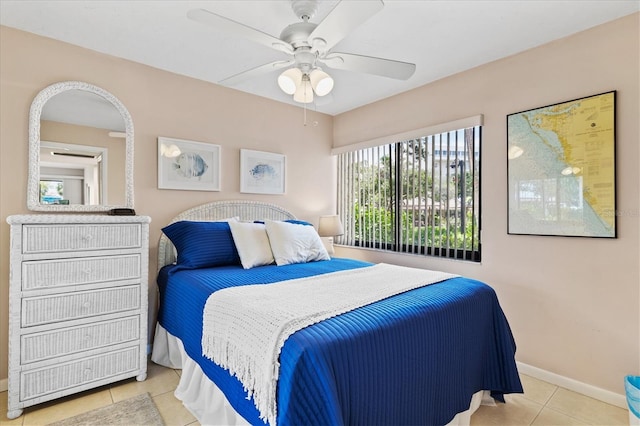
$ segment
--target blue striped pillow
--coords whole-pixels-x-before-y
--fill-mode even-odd
[[[193,269],[227,265],[240,263],[240,260],[228,222],[214,222],[180,221],[169,225],[162,230],[175,246],[177,251],[177,264],[186,269]]]

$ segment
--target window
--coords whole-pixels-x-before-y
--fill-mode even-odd
[[[338,211],[344,223],[345,233],[335,240],[340,244],[424,255],[476,261],[480,262],[480,150],[481,126],[476,126],[424,136],[395,143],[340,153],[338,157]]]
[[[40,202],[43,204],[59,204],[63,198],[64,188],[64,182],[61,180],[54,180],[40,179]]]

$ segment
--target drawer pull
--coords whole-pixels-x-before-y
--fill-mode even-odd
[[[89,341],[93,338],[92,337],[90,334],[86,334],[84,337],[84,340],[88,342]]]
[[[89,309],[91,307],[91,303],[88,301],[86,302],[81,306],[85,309]]]
[[[84,271],[83,269],[83,273],[86,275],[92,274],[90,273],[92,272],[91,269],[85,269]]]
[[[92,240],[93,236],[91,234],[87,234],[82,237],[83,240],[88,241]]]
[[[86,377],[90,377],[92,373],[92,369],[90,368],[86,368],[83,372],[84,376]]]

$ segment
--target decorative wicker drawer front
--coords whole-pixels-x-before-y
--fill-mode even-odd
[[[138,340],[140,335],[140,317],[137,315],[109,321],[105,321],[74,327],[24,335],[22,337],[21,363],[25,364],[80,352],[97,348],[105,347],[125,342]]]
[[[29,261],[23,262],[22,286],[23,290],[28,290],[61,286],[107,282],[140,278],[141,274],[141,260],[139,254],[128,255],[108,256],[38,261]]]
[[[132,285],[105,289],[58,294],[49,296],[29,297],[22,298],[22,310],[21,323],[22,327],[27,327],[56,322],[136,309],[140,308],[141,299],[140,294],[140,285]]]
[[[89,250],[139,248],[142,243],[140,224],[133,223],[129,224],[90,224],[27,225],[23,225],[23,253],[30,254],[49,252],[84,251]]]
[[[102,380],[129,372],[135,372],[139,367],[139,345],[124,350],[113,352],[38,369],[23,371],[20,375],[20,400],[22,401],[43,396],[52,393]]]

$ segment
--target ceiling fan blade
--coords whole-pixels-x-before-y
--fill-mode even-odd
[[[354,29],[379,11],[385,6],[382,0],[359,0],[357,1],[340,1],[318,25],[309,36],[308,42],[319,50],[326,52],[334,46],[350,33]]]
[[[289,44],[269,34],[209,11],[204,9],[194,9],[187,12],[187,17],[195,21],[232,34],[245,38],[262,45],[291,54],[293,53],[293,47]]]
[[[293,60],[287,60],[283,61],[277,61],[265,64],[242,72],[226,78],[220,81],[219,83],[229,86],[233,85],[269,72],[275,70],[291,65],[296,61]]]
[[[377,75],[400,80],[408,80],[414,73],[416,68],[415,64],[381,58],[345,53],[332,52],[321,61],[331,68]]]

